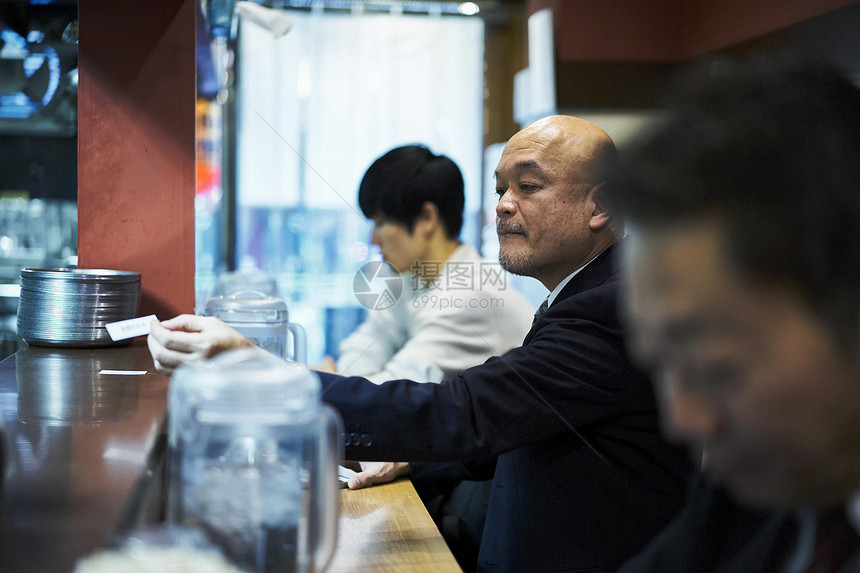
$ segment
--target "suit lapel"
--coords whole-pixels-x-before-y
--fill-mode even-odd
[[[545,314],[552,315],[555,307],[565,299],[578,293],[598,286],[620,272],[619,253],[623,243],[627,239],[622,239],[609,247],[600,254],[570,280],[561,291]],[[543,320],[536,320],[533,324],[531,329],[526,337],[525,342],[529,341],[532,336],[543,324]]]

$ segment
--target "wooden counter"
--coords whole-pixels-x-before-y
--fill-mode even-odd
[[[342,490],[338,545],[333,561],[327,571],[341,573],[372,572],[457,572],[461,570],[409,480],[402,478],[391,483],[359,490]]]
[[[3,482],[0,491],[0,572],[70,573],[79,557],[106,546],[136,527],[160,522],[163,505],[162,475],[165,444],[163,429],[168,378],[153,371],[146,345],[138,342],[130,346],[100,349],[65,349],[28,347],[0,362],[0,422],[4,455]],[[381,571],[388,572],[460,570],[408,479],[362,490],[343,490],[338,547],[329,572]]]

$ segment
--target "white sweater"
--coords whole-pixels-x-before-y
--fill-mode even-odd
[[[369,310],[366,320],[341,343],[337,367],[340,374],[363,376],[378,384],[393,379],[407,378],[421,382],[439,382],[469,367],[483,363],[489,357],[501,354],[521,344],[531,325],[534,310],[529,302],[507,282],[508,276],[496,262],[482,260],[476,250],[468,245],[460,245],[445,263],[441,273],[429,287],[409,272],[403,275],[403,294],[394,306],[385,310]]]

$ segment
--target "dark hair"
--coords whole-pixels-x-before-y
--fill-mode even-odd
[[[608,201],[622,212],[635,228],[667,227],[697,218],[715,216],[725,223],[730,252],[739,268],[756,279],[793,285],[844,344],[856,342],[860,317],[860,92],[838,72],[826,66],[761,58],[746,63],[712,62],[694,72],[662,123],[624,152]]]
[[[358,202],[363,214],[369,218],[381,216],[403,224],[411,234],[424,202],[433,203],[437,207],[447,239],[458,239],[463,222],[464,196],[464,184],[460,170],[451,159],[443,155],[435,155],[424,145],[409,145],[390,150],[373,162],[366,172],[359,187]]]

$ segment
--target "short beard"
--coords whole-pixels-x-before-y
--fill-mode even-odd
[[[503,249],[500,247],[499,256],[499,262],[501,267],[508,272],[516,275],[525,276],[533,276],[534,265],[528,257],[523,256],[519,257],[515,257],[509,254],[505,254]],[[500,238],[503,234],[510,233],[518,233],[526,235],[524,226],[505,222],[498,220],[496,226],[497,233]]]
[[[508,272],[516,275],[532,277],[534,276],[534,266],[532,261],[527,257],[515,257],[510,255],[506,255],[501,250],[499,253],[499,262],[501,267]]]

